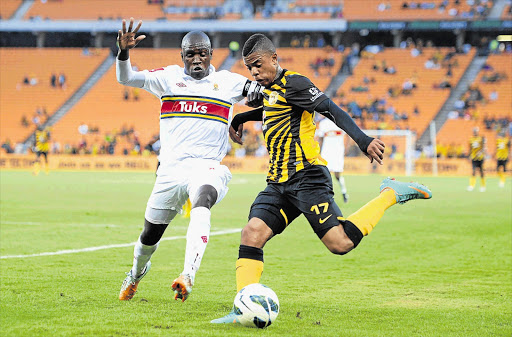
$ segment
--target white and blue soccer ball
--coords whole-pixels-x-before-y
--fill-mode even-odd
[[[271,288],[259,283],[255,283],[247,286],[240,290],[237,294],[234,301],[234,312],[237,314],[240,322],[243,326],[250,327],[265,328],[271,325],[277,318],[279,311],[279,301],[277,296]]]

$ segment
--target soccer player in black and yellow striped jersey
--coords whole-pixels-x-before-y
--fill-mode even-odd
[[[497,171],[499,178],[499,186],[504,188],[506,177],[506,166],[508,161],[510,150],[510,139],[506,137],[505,131],[503,130],[499,132],[498,137],[496,141],[496,153],[497,167]]]
[[[38,176],[40,169],[41,165],[41,161],[40,157],[44,155],[45,163],[45,173],[48,174],[49,172],[48,157],[48,153],[50,149],[50,143],[49,145],[50,136],[50,132],[48,128],[44,128],[40,125],[35,132],[35,142],[36,160],[34,163],[33,174]]]
[[[235,116],[230,126],[230,135],[233,141],[242,144],[243,123],[250,120],[258,120],[263,122],[262,128],[270,158],[267,179],[267,186],[256,198],[250,209],[249,221],[242,231],[239,255],[236,265],[236,279],[238,292],[247,285],[259,282],[263,269],[263,248],[267,241],[284,231],[298,215],[304,214],[317,236],[333,254],[343,255],[355,248],[365,235],[369,234],[388,208],[397,203],[404,203],[413,199],[429,199],[432,195],[429,189],[419,183],[403,183],[387,178],[381,184],[379,196],[345,219],[334,201],[333,185],[325,160],[321,157],[319,144],[314,140],[315,131],[314,114],[318,112],[330,119],[350,136],[370,160],[382,164],[385,144],[380,140],[369,137],[359,129],[350,116],[327,97],[306,77],[301,74],[280,68],[274,44],[263,34],[254,34],[246,41],[242,52],[245,64],[256,81],[264,87],[262,107]],[[212,321],[212,323],[238,323],[238,314],[235,307],[232,312],[226,316]]]
[[[484,192],[486,188],[486,184],[485,179],[483,165],[485,158],[485,150],[486,142],[485,138],[479,135],[479,128],[475,127],[473,130],[473,134],[469,141],[469,157],[472,162],[472,175],[470,178],[470,182],[467,190],[472,191],[476,184],[476,170],[478,169],[480,172],[481,180],[480,191]]]

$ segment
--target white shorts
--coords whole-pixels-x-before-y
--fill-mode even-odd
[[[216,203],[220,202],[227,193],[228,189],[227,184],[231,180],[232,176],[228,168],[217,161],[202,159],[188,159],[167,167],[160,166],[158,170],[155,184],[152,192],[147,204],[147,208],[173,210],[179,212],[188,198],[193,202],[197,197],[199,188],[204,185],[211,185],[217,190],[217,198]]]
[[[343,172],[344,168],[344,151],[340,151],[339,149],[333,148],[332,147],[328,149],[322,149],[321,156],[323,158],[327,161],[327,168],[328,168],[330,172]]]

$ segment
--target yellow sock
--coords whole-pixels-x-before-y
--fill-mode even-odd
[[[481,177],[481,187],[485,187],[486,186],[486,182],[485,177]]]
[[[506,180],[506,176],[504,171],[499,171],[498,173],[500,182],[504,184]]]
[[[476,184],[476,177],[472,176],[469,181],[470,181],[469,185],[472,187],[474,187]]]
[[[396,203],[396,198],[394,190],[386,190],[380,194],[380,195],[369,202],[357,211],[348,217],[347,220],[351,221],[365,236],[369,234],[373,229],[383,215],[386,209],[387,209]]]
[[[45,165],[45,174],[48,175],[49,173],[49,166],[47,162]]]
[[[34,172],[33,170],[34,175],[38,175],[40,171],[40,164],[39,162],[35,162],[34,165]]]
[[[263,271],[264,263],[261,261],[252,259],[244,258],[239,258],[236,263],[236,272],[237,292],[246,286],[253,283],[259,283]]]
[[[190,199],[187,199],[187,200],[183,207],[183,217],[186,218],[190,218],[190,214],[192,207],[192,205]]]

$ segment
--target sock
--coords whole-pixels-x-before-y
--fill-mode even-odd
[[[150,259],[152,255],[156,250],[158,246],[158,242],[154,245],[150,246],[142,244],[139,238],[134,248],[134,255],[133,266],[131,272],[133,277],[137,278],[141,275],[147,263]]]
[[[45,174],[48,175],[49,173],[49,166],[47,162],[45,165]]]
[[[239,257],[236,263],[236,272],[237,292],[238,292],[247,285],[255,283],[259,283],[263,270],[264,265],[263,258],[263,250],[259,248],[244,245],[240,245],[239,252]]]
[[[481,177],[481,187],[485,188],[486,184],[485,177]]]
[[[503,184],[504,184],[506,180],[506,176],[504,171],[498,171],[499,179],[499,181]]]
[[[194,207],[190,213],[190,220],[186,238],[187,239],[186,248],[184,267],[182,274],[187,274],[191,276],[192,280],[194,280],[195,275],[200,266],[209,238],[210,232],[210,223],[211,211],[205,207]]]
[[[183,217],[186,218],[190,218],[190,213],[192,209],[192,205],[190,199],[187,199],[187,200],[183,206]]]
[[[357,211],[348,217],[347,219],[351,222],[361,231],[364,236],[368,235],[373,229],[383,215],[386,209],[397,203],[396,202],[396,198],[394,190],[384,190],[380,195],[369,202]]]
[[[340,185],[341,191],[342,194],[346,194],[347,192],[346,186],[345,184],[345,180],[343,176],[340,176],[338,180]]]
[[[472,176],[469,181],[470,181],[469,184],[472,188],[473,187],[476,185],[476,177]]]
[[[34,165],[34,171],[33,171],[35,175],[38,175],[40,171],[40,164],[39,162],[35,162]]]

